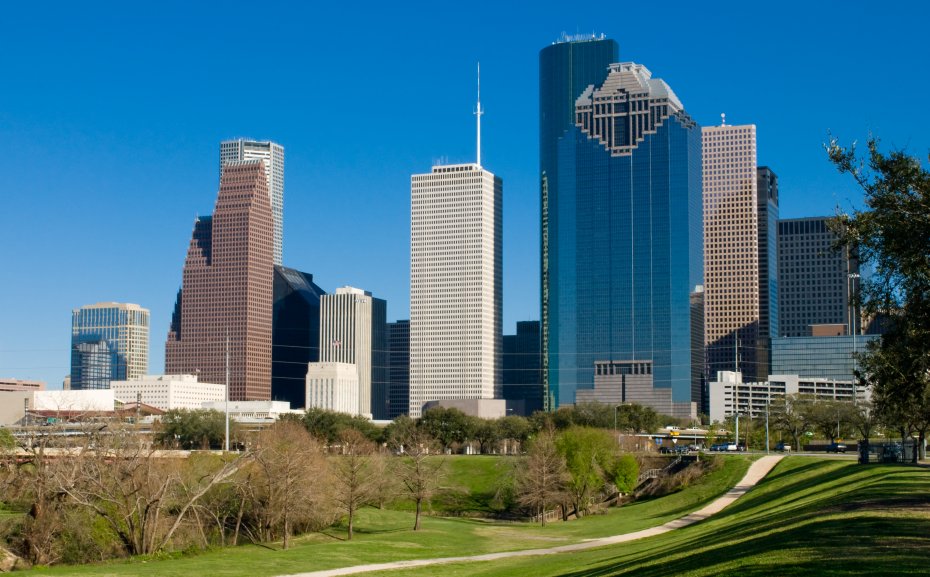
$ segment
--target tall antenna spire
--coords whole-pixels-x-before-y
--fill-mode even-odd
[[[481,117],[484,112],[481,107],[480,100],[480,62],[478,62],[477,102],[477,106],[474,113],[477,118],[477,165],[481,167]]]

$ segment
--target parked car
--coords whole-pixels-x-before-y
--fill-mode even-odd
[[[775,446],[775,450],[779,452],[790,452],[792,448],[790,444],[788,443],[780,442]]]
[[[664,446],[660,446],[659,449],[660,454],[671,454],[674,450],[672,447]]]
[[[831,453],[845,453],[847,449],[846,444],[837,442],[834,442],[827,446],[826,452]]]
[[[680,455],[689,453],[690,449],[690,447],[688,446],[682,445],[678,445],[674,447],[674,453]]]

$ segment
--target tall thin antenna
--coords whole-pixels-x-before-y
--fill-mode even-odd
[[[477,95],[477,106],[474,113],[477,118],[477,165],[481,167],[481,117],[484,112],[481,107],[480,100],[480,62],[478,62]]]

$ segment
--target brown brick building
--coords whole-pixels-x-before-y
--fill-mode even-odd
[[[228,330],[230,362],[230,400],[268,400],[271,396],[272,317],[273,297],[273,220],[263,162],[258,160],[228,162],[223,166],[218,197],[212,217],[201,217],[196,221],[184,267],[183,278],[166,344],[166,374],[195,374],[205,382],[224,383],[226,376],[226,336]]]

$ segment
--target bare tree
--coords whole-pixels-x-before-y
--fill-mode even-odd
[[[518,496],[517,501],[522,505],[530,508],[538,514],[544,527],[546,522],[546,510],[548,506],[565,501],[565,486],[569,479],[564,460],[557,449],[553,430],[549,428],[542,431],[531,444],[526,458],[518,471],[516,480]]]
[[[361,507],[368,503],[374,494],[376,469],[372,463],[376,449],[374,443],[357,429],[344,429],[339,435],[341,453],[332,459],[334,479],[334,499],[339,508],[347,514],[347,531],[348,541],[353,538],[355,512]]]
[[[87,445],[75,453],[60,469],[57,481],[59,490],[66,494],[77,504],[86,508],[105,520],[118,537],[126,553],[131,555],[155,553],[167,547],[188,513],[211,488],[231,477],[251,458],[248,454],[223,462],[213,462],[211,467],[194,479],[185,479],[182,471],[189,463],[160,455],[138,435],[114,428],[111,424],[89,437]]]
[[[421,528],[421,517],[423,505],[428,503],[435,493],[443,476],[444,460],[440,457],[434,455],[437,451],[438,445],[434,439],[419,429],[415,429],[409,433],[403,443],[405,454],[398,468],[398,473],[406,493],[415,503],[415,517],[414,532]]]
[[[288,421],[282,421],[258,434],[254,453],[257,465],[261,473],[258,480],[262,483],[263,501],[260,511],[262,518],[262,532],[268,537],[275,534],[280,528],[284,549],[289,548],[291,535],[296,523],[307,521],[316,509],[324,505],[323,495],[327,485],[327,463],[319,443],[299,424]]]

